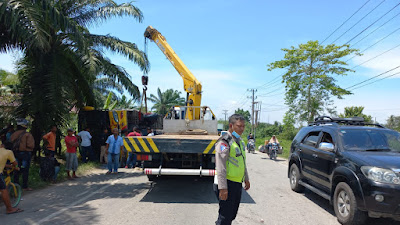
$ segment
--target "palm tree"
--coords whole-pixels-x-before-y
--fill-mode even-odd
[[[162,115],[166,114],[170,108],[176,105],[180,106],[185,105],[185,100],[184,98],[180,96],[181,92],[172,89],[168,89],[164,92],[161,92],[160,88],[158,88],[157,91],[157,96],[150,94],[150,96],[148,100],[154,103],[152,110],[154,110],[158,113]]]
[[[97,77],[106,77],[124,88],[131,94],[133,99],[138,99],[140,95],[138,88],[131,80],[129,75],[124,68],[114,64],[102,54],[105,49],[122,54],[138,65],[142,71],[147,72],[149,65],[146,55],[133,43],[124,41],[112,36],[91,34],[87,28],[92,25],[98,25],[112,17],[123,16],[130,16],[140,22],[143,20],[142,12],[131,3],[118,4],[110,0],[22,0],[18,1],[12,0],[3,0],[0,6],[0,51],[5,52],[15,48],[23,50],[23,57],[18,65],[22,89],[21,107],[18,112],[23,116],[29,115],[34,119],[32,131],[38,144],[41,139],[41,135],[50,124],[61,124],[65,121],[65,117],[73,106],[80,108],[85,105],[96,105],[93,88],[97,85],[94,82]]]

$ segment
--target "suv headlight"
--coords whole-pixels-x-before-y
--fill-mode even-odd
[[[362,165],[361,170],[363,173],[367,178],[376,182],[384,183],[389,184],[400,184],[400,179],[392,170],[388,169],[381,168],[368,166],[363,166]]]

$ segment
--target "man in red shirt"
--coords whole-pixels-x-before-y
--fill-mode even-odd
[[[128,157],[127,162],[125,168],[135,168],[136,166],[137,157],[136,154],[131,151],[128,153]],[[138,127],[134,127],[133,132],[131,132],[126,136],[142,136],[140,132]]]
[[[131,136],[142,136],[138,127],[134,127],[133,132],[131,132],[127,135],[128,137]]]
[[[68,134],[65,138],[66,148],[67,146],[66,157],[66,169],[68,177],[68,179],[77,178],[78,178],[75,173],[77,169],[78,165],[78,162],[76,153],[76,149],[79,145],[77,137],[72,134],[74,134],[74,130],[71,128],[70,128],[67,130]],[[72,169],[73,173],[72,177],[71,178],[70,172]]]

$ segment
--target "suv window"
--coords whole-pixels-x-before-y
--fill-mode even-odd
[[[400,140],[399,133],[394,131],[386,130],[361,129],[360,129],[342,129],[339,134],[342,139],[343,143],[343,147],[347,150],[384,150],[400,152]]]
[[[319,139],[319,133],[321,132],[317,131],[319,132],[310,132],[306,138],[304,139],[303,144],[308,145],[312,147],[316,147],[317,143]]]
[[[329,133],[323,132],[322,138],[320,143],[324,142],[325,143],[330,143],[334,145],[336,144],[333,142],[333,138],[332,137]],[[319,149],[319,146],[318,147]]]
[[[334,144],[332,136],[328,133],[323,132],[323,136],[321,140],[321,142],[331,143]]]

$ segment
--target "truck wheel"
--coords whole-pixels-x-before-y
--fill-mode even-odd
[[[290,168],[289,176],[291,189],[294,191],[299,193],[304,191],[304,186],[302,186],[299,184],[300,176],[301,175],[298,166],[294,163],[293,163]]]
[[[366,212],[360,211],[358,208],[356,200],[354,193],[348,184],[344,182],[340,182],[336,187],[334,194],[334,210],[338,220],[341,224],[346,225],[356,225],[363,224],[367,218]]]

